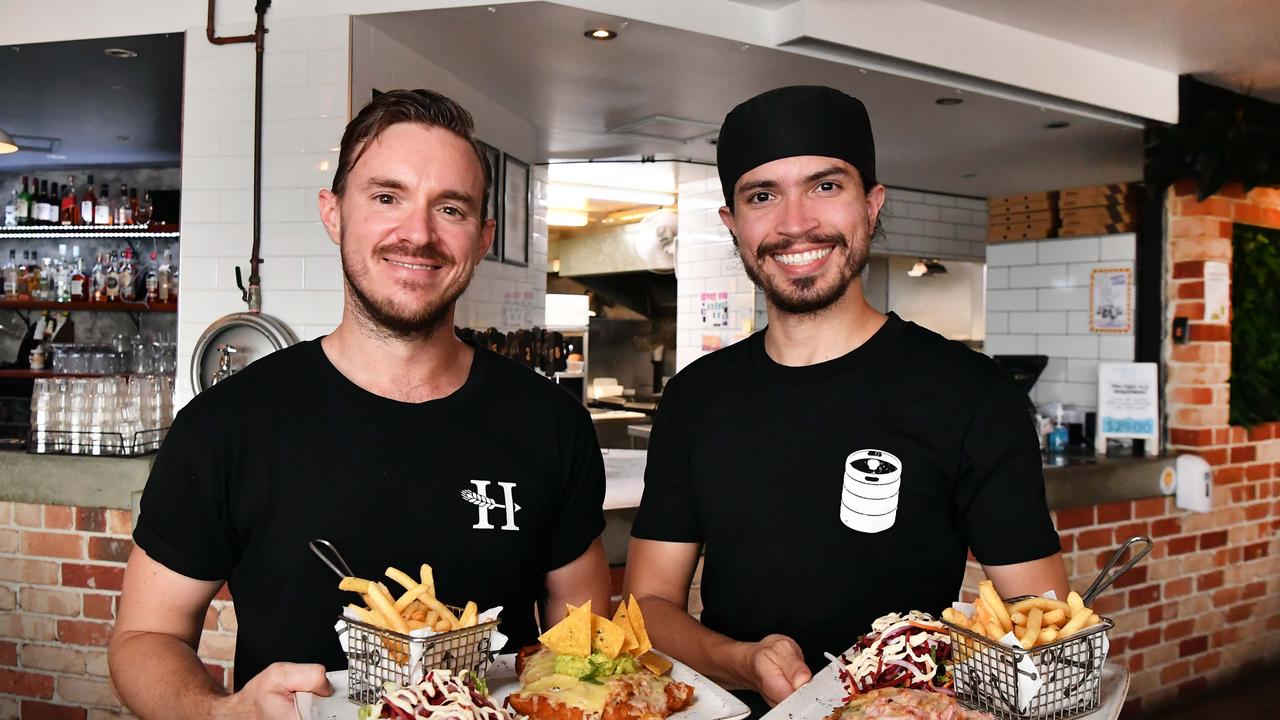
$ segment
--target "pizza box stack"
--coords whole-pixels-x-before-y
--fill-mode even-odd
[[[1061,237],[1081,236],[1131,232],[1136,228],[1138,205],[1138,194],[1131,183],[1117,183],[1113,184],[1079,187],[1062,190],[1060,195]]]
[[[987,242],[992,243],[1055,237],[1059,227],[1058,204],[1058,193],[1051,191],[1043,191],[988,199],[988,227]]]

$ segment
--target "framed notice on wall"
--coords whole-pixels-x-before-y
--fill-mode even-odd
[[[1128,268],[1096,268],[1091,271],[1090,290],[1090,333],[1116,333],[1123,334],[1132,332],[1132,270]]]
[[[504,153],[503,160],[503,184],[502,261],[509,264],[523,266],[528,266],[529,230],[530,165]]]
[[[1159,392],[1157,363],[1101,363],[1098,367],[1098,406],[1095,437],[1095,449],[1100,454],[1106,454],[1107,438],[1145,440],[1146,455],[1153,456],[1159,453]]]

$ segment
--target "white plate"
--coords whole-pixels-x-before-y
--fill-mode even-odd
[[[811,681],[763,716],[760,720],[820,720],[827,717],[838,707],[842,707],[846,692],[837,675],[835,664],[831,663],[815,676]],[[1127,669],[1114,663],[1106,663],[1103,668],[1100,704],[1097,710],[1077,718],[1077,720],[1117,720],[1129,688],[1129,675]]]
[[[734,696],[680,662],[673,660],[672,679],[691,685],[695,692],[693,705],[671,717],[675,720],[741,720],[750,714],[749,708]],[[326,673],[334,691],[333,696],[319,697],[309,693],[297,693],[295,697],[300,720],[354,720],[357,716],[358,706],[347,700],[347,670]],[[514,654],[498,655],[488,670],[487,679],[491,695],[500,706],[511,692],[518,690],[518,680],[514,668]]]

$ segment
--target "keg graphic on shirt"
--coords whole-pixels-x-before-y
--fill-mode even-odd
[[[887,452],[873,449],[864,449],[850,454],[845,461],[840,513],[841,523],[854,530],[866,533],[877,533],[892,527],[895,523],[898,504],[902,465],[897,457]]]

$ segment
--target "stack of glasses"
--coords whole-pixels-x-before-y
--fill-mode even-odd
[[[110,345],[54,344],[50,345],[53,355],[52,366],[53,372],[73,375],[129,373],[138,374],[172,374],[176,368],[176,345],[171,334],[162,332],[153,334],[127,336],[123,334],[116,335]]]
[[[129,378],[119,377],[55,379],[36,379],[31,404],[31,433],[30,448],[31,452],[82,455],[138,455],[157,449],[172,419],[173,381],[169,376],[136,376]]]

